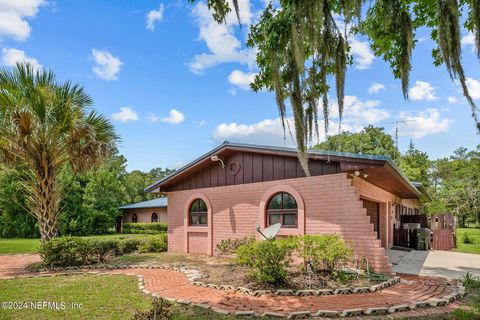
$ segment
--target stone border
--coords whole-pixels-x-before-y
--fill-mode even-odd
[[[258,314],[253,310],[235,311],[235,312],[212,307],[207,303],[193,303],[189,300],[176,299],[168,297],[162,297],[166,300],[180,304],[208,309],[220,314],[225,315],[245,316],[248,317],[253,316],[294,319],[300,319],[314,317],[335,318],[340,317],[369,316],[380,316],[423,308],[446,306],[448,304],[459,299],[465,295],[465,288],[460,282],[457,287],[457,291],[444,296],[440,299],[433,299],[417,301],[410,304],[395,305],[387,308],[382,306],[378,307],[371,307],[367,309],[346,309],[341,311],[331,310],[318,310],[317,312],[303,311],[299,311],[291,312],[287,314],[278,312],[266,312],[262,314]],[[155,297],[159,297],[158,294],[152,293],[144,288],[144,283],[143,276],[138,275],[139,280],[138,285],[139,289],[145,294]]]
[[[146,266],[140,265],[107,265],[90,265],[83,267],[70,267],[64,268],[42,269],[46,271],[93,269],[164,269],[176,271],[184,273],[187,278],[192,285],[196,286],[222,290],[233,290],[248,295],[256,297],[264,295],[283,296],[314,296],[337,295],[344,295],[374,292],[382,290],[400,282],[400,277],[396,276],[388,280],[372,286],[352,287],[345,287],[333,289],[302,289],[298,290],[286,289],[279,289],[275,290],[267,289],[262,289],[254,290],[244,287],[235,287],[227,284],[219,285],[198,281],[203,277],[200,271],[196,269],[185,267],[178,267],[167,265],[150,265]]]
[[[398,312],[413,310],[423,308],[446,306],[450,303],[459,299],[465,295],[465,288],[460,280],[457,286],[457,290],[439,299],[433,299],[416,301],[410,304],[395,305],[387,308],[382,306],[378,307],[371,307],[367,309],[346,309],[341,311],[331,310],[318,310],[317,312],[303,311],[299,311],[288,313],[266,312],[262,314],[258,314],[253,310],[237,311],[233,312],[213,307],[206,303],[193,303],[189,300],[185,300],[168,297],[162,297],[166,300],[175,303],[209,309],[217,313],[225,315],[246,316],[274,317],[292,319],[315,317],[324,317],[328,318],[345,317],[349,317],[365,315],[370,316],[378,316],[392,314]],[[138,280],[138,289],[143,293],[155,297],[161,297],[160,295],[151,292],[145,288],[144,276],[140,275],[136,275],[132,273],[119,273],[96,271],[81,271],[82,268],[73,268],[69,267],[70,272],[64,272],[34,275],[28,274],[2,278],[3,279],[44,277],[67,276],[81,274],[106,275],[118,275],[137,276]],[[201,277],[201,273],[197,270],[184,267],[162,266],[138,266],[126,266],[125,268],[117,266],[111,266],[103,269],[160,269],[171,270],[184,273],[191,284]],[[381,290],[376,287],[375,291]],[[399,282],[399,276],[398,279],[395,283]]]

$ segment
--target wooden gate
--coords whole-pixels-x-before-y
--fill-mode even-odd
[[[429,217],[430,227],[432,231],[430,242],[431,242],[431,247],[435,250],[449,250],[453,249],[456,245],[455,226],[455,221],[453,215],[449,214],[442,214],[438,215],[434,215]]]

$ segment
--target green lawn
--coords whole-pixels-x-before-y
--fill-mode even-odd
[[[65,303],[65,310],[57,310],[39,309],[35,310],[31,308],[20,310],[7,310],[0,308],[0,319],[30,320],[67,319],[132,319],[136,309],[146,310],[150,307],[151,299],[138,290],[136,277],[121,275],[75,275],[71,276],[46,277],[42,278],[20,278],[0,281],[1,301],[28,302],[52,302]],[[226,320],[235,318],[230,316],[223,316],[201,308],[174,305],[172,319],[178,320],[199,319]],[[83,306],[81,310],[72,308],[72,303]]]
[[[8,254],[31,253],[37,253],[40,243],[40,239],[24,239],[16,238],[10,239],[0,238],[0,254]],[[90,236],[87,238],[108,238],[131,237],[141,237],[146,236],[141,234],[108,234],[106,235],[100,235]]]
[[[468,253],[480,254],[480,228],[457,228],[456,232],[457,238],[457,247],[456,251]],[[465,235],[468,235],[468,238],[474,243],[468,244],[464,243]]]

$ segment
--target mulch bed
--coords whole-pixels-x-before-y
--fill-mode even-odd
[[[310,281],[308,276],[305,272],[301,271],[297,268],[292,268],[289,270],[289,276],[286,283],[277,285],[260,284],[248,276],[249,268],[244,267],[233,264],[224,264],[220,265],[196,266],[202,273],[203,277],[201,281],[207,283],[219,285],[227,284],[237,287],[245,287],[253,290],[270,289],[290,289],[294,290],[309,289],[332,289],[344,287],[356,287],[369,286],[380,283],[377,281],[373,281],[365,277],[357,277],[351,276],[349,279],[342,282],[325,272],[313,274]]]

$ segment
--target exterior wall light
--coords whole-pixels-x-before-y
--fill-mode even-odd
[[[214,155],[210,157],[211,161],[215,162],[219,161],[221,163],[222,169],[225,169],[225,165],[222,159],[217,156],[219,155]]]
[[[362,170],[358,171],[360,170],[358,170],[354,172],[354,175],[358,177],[361,177],[359,176],[363,175],[363,178],[367,178],[368,176],[369,175]]]

